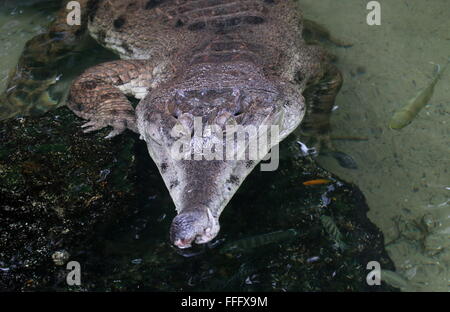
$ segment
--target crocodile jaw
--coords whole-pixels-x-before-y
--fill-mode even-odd
[[[244,117],[239,120],[238,125],[257,127],[265,125],[268,132],[273,125],[279,128],[279,134],[277,138],[269,139],[266,153],[259,152],[256,158],[225,159],[221,160],[214,159],[210,160],[200,157],[196,161],[195,147],[199,140],[204,143],[213,138],[214,134],[204,135],[199,139],[196,135],[191,123],[181,120],[187,115],[194,116],[185,110],[177,120],[166,104],[155,104],[156,98],[145,99],[138,105],[136,113],[138,129],[142,138],[146,141],[149,153],[151,157],[157,165],[176,207],[178,214],[174,219],[171,226],[170,237],[173,244],[180,248],[190,247],[193,242],[200,244],[210,242],[218,233],[220,228],[219,218],[223,210],[248,175],[272,147],[280,142],[298,126],[304,115],[304,99],[298,90],[285,89],[281,94],[261,97],[268,98],[268,103],[263,103],[248,113],[249,118]],[[223,110],[220,106],[212,111],[206,106],[202,119],[211,121],[211,116],[221,123],[220,115]],[[237,154],[244,155],[248,149],[250,140],[245,140],[245,144],[237,148]],[[188,153],[173,153],[180,148],[180,141],[191,147]],[[226,141],[224,136],[218,140],[224,140],[221,144],[225,150]],[[260,131],[259,136],[268,134]],[[184,155],[185,159],[179,155]]]

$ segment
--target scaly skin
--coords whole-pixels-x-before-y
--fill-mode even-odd
[[[194,117],[201,117],[204,122],[218,125],[222,132],[226,125],[258,126],[265,125],[279,125],[281,141],[302,122],[306,112],[305,130],[323,140],[329,137],[329,115],[342,81],[340,73],[330,62],[330,57],[318,46],[307,45],[302,38],[302,15],[292,2],[284,0],[108,0],[100,1],[90,0],[83,8],[88,10],[88,33],[101,44],[119,54],[122,60],[101,64],[88,70],[72,83],[67,105],[80,117],[89,120],[85,126],[87,132],[110,126],[114,128],[108,137],[112,137],[128,129],[137,132],[146,141],[150,155],[157,165],[179,213],[172,222],[171,239],[176,246],[184,249],[194,243],[207,243],[219,233],[219,216],[244,179],[265,155],[258,155],[258,160],[177,160],[170,151],[181,137],[193,131]],[[141,100],[135,111],[125,95],[131,95]],[[210,134],[204,140],[217,140],[217,136]],[[195,144],[194,138],[188,137],[188,144]],[[238,152],[245,152],[248,144],[241,147]],[[225,146],[226,141],[219,138],[220,145]]]

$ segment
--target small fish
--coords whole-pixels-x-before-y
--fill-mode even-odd
[[[341,167],[348,169],[358,169],[358,167],[355,160],[349,155],[339,151],[332,151],[328,153],[336,159]]]
[[[298,235],[297,231],[293,229],[290,229],[282,231],[277,231],[242,239],[234,242],[229,243],[224,245],[219,252],[224,254],[237,251],[239,252],[243,252],[260,247],[266,245],[283,241],[291,239]]]
[[[415,97],[410,100],[407,104],[394,114],[391,120],[389,125],[391,129],[399,130],[410,124],[423,107],[428,103],[432,96],[434,91],[434,87],[441,77],[450,62],[450,58],[449,61],[442,70],[438,64],[437,66],[437,72],[434,78],[429,85],[425,88],[420,90]]]
[[[324,215],[320,217],[320,220],[326,232],[330,237],[331,239],[335,241],[341,250],[343,250],[347,247],[343,240],[343,236],[339,230],[337,226],[331,217]]]
[[[307,186],[312,185],[318,185],[331,183],[333,181],[326,179],[313,179],[315,180],[311,180],[303,182],[303,185]]]
[[[307,259],[307,263],[312,263],[316,262],[320,260],[320,257],[318,256],[314,256],[312,257],[311,257]]]

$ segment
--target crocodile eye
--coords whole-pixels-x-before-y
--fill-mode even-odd
[[[161,145],[162,138],[159,130],[160,128],[155,124],[151,122],[147,122],[144,138],[145,139],[151,139],[151,140],[159,145]]]
[[[176,103],[172,102],[168,102],[166,106],[167,113],[169,113],[173,118],[178,119],[181,114],[181,112],[179,108],[177,107]]]

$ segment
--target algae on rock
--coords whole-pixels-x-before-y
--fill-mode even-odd
[[[298,156],[297,145],[292,137],[281,144],[280,168],[273,172],[262,172],[257,169],[248,177],[225,210],[221,219],[222,229],[217,239],[207,246],[199,246],[191,253],[180,254],[169,244],[168,231],[175,209],[156,167],[149,157],[145,144],[137,139],[137,135],[127,132],[111,140],[104,140],[107,129],[91,134],[82,134],[80,127],[82,121],[74,116],[67,108],[59,108],[42,116],[11,119],[0,123],[0,268],[0,290],[62,290],[81,291],[129,290],[173,291],[192,290],[290,291],[364,291],[395,290],[387,285],[369,286],[366,281],[368,261],[378,261],[384,270],[395,270],[385,250],[383,235],[367,217],[368,208],[363,195],[356,186],[348,184],[321,168],[311,158]],[[220,252],[224,241],[231,242],[244,238],[292,228],[298,233],[295,238],[239,253]],[[62,263],[73,260],[80,261],[83,271],[82,286],[67,286],[65,280],[68,271]],[[338,230],[346,248],[340,248],[324,227],[320,219],[326,215]],[[329,179],[331,184],[306,186],[302,182],[318,178]]]

